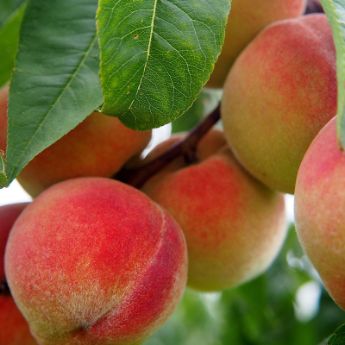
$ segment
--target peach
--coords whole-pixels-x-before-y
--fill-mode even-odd
[[[324,14],[316,14],[294,19],[277,22],[267,28],[244,50],[231,71],[225,85],[221,111],[226,137],[235,154],[244,167],[259,180],[271,188],[293,194],[298,168],[309,145],[322,127],[336,114],[337,101],[336,63],[335,50],[331,29]]]
[[[115,117],[106,116],[105,114],[95,112],[65,136],[38,155],[27,165],[18,177],[18,180],[25,190],[32,196],[36,196],[45,189],[54,184],[71,178],[93,176],[106,177],[110,177],[114,174],[132,157],[140,153],[146,146],[150,140],[151,136],[151,131],[135,131],[126,127]],[[0,93],[0,149],[5,150],[7,119],[7,99],[8,89],[4,88]]]
[[[1,327],[0,336],[0,345],[35,345],[36,343],[29,330],[28,324],[17,308],[11,296],[0,295],[0,323]],[[24,204],[16,204],[0,207],[0,282],[5,281],[4,266],[4,262],[5,246],[11,229],[15,221],[24,208],[28,204],[22,203]]]
[[[32,332],[40,345],[115,345],[139,344],[168,317],[179,300],[186,284],[186,246],[182,230],[169,215],[138,190],[119,182],[105,178],[92,177],[68,180],[55,185],[43,192],[26,209],[17,220],[11,233],[6,250],[5,265],[8,282],[16,303],[28,321]]]
[[[283,196],[270,190],[247,174],[237,162],[227,147],[223,134],[219,131],[214,130],[207,134],[199,144],[196,154],[198,159],[197,163],[189,166],[181,159],[176,160],[163,171],[152,178],[144,185],[143,189],[148,195],[171,213],[181,226],[187,241],[189,260],[189,268],[188,283],[193,288],[204,291],[216,291],[236,286],[258,275],[268,268],[278,252],[285,238],[286,230],[284,204]],[[149,160],[180,139],[172,138],[167,142],[160,145],[147,159]]]
[[[306,5],[306,0],[233,0],[226,30],[224,46],[208,84],[209,87],[215,87],[222,88],[227,75],[236,59],[241,52],[255,37],[264,27],[273,22],[279,20],[296,17],[302,14]]]
[[[345,152],[340,149],[336,137],[336,121],[334,117],[318,135],[313,142],[307,152],[299,170],[296,186],[295,205],[296,226],[299,238],[308,256],[320,275],[328,291],[335,301],[341,308],[345,309],[345,217],[344,211],[345,205]]]

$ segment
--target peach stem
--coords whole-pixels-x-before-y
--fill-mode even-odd
[[[169,150],[145,165],[134,169],[128,169],[124,168],[114,176],[114,178],[121,181],[138,188],[142,187],[148,179],[149,179],[160,171],[175,159],[182,156],[189,165],[197,161],[196,152],[196,148],[199,142],[203,137],[220,119],[220,105],[218,105],[216,109],[211,113],[187,135],[185,139],[175,145]]]

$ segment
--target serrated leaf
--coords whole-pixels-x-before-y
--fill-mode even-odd
[[[344,345],[345,343],[345,324],[341,326],[340,326],[330,338],[327,344],[330,345]]]
[[[1,0],[0,3],[0,28],[5,25],[5,24],[13,15],[19,8],[20,6],[26,2],[26,0]]]
[[[328,18],[333,30],[333,36],[335,41],[337,53],[337,67],[338,89],[338,112],[337,121],[338,137],[342,147],[345,148],[345,4],[344,0],[321,0],[322,5]]]
[[[97,0],[65,0],[54,1],[38,0],[31,0],[26,11],[22,26],[19,48],[10,90],[9,105],[9,122],[7,156],[7,172],[9,183],[13,180],[25,165],[40,152],[52,144],[72,129],[88,116],[92,111],[102,103],[102,98],[98,75],[99,60],[95,24],[95,15],[97,7]]]
[[[18,44],[20,27],[25,9],[25,4],[15,9],[11,16],[9,16],[7,21],[0,27],[0,83],[0,87],[4,85],[10,78],[10,77],[14,62]]]
[[[224,38],[224,32],[230,7],[230,0],[100,0],[97,19],[101,53],[101,79],[104,97],[103,112],[117,116],[128,126],[137,129],[147,129],[161,126],[178,118],[190,107],[209,77],[222,46]]]
[[[200,121],[203,118],[214,110],[220,101],[222,93],[220,90],[207,89],[203,89],[199,96],[194,102],[191,108],[189,108],[185,114],[172,123],[172,133],[176,133],[189,131],[197,125]]]

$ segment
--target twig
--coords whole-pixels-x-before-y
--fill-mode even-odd
[[[187,163],[192,164],[197,160],[196,153],[197,146],[199,142],[203,137],[220,119],[220,105],[215,110],[202,121],[196,128],[192,130],[186,138],[180,142],[174,145],[167,151],[145,165],[132,169],[128,169],[124,168],[117,174],[113,177],[116,179],[138,188],[142,187],[145,183],[148,180],[177,158],[183,156]]]

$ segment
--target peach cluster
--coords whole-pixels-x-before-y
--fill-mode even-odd
[[[138,158],[151,138],[151,132],[141,132],[128,129],[115,118],[94,112],[74,129],[34,158],[18,176],[18,181],[35,198],[32,203],[0,207],[0,278],[5,281],[5,273],[12,296],[0,296],[0,325],[7,325],[4,332],[0,332],[0,345],[139,345],[171,315],[187,284],[192,288],[203,291],[217,291],[238,286],[264,272],[272,264],[282,245],[287,231],[283,193],[296,193],[296,218],[298,234],[305,249],[337,303],[345,309],[345,274],[341,274],[345,261],[345,220],[341,209],[345,204],[345,156],[336,142],[335,118],[317,135],[321,128],[336,115],[337,93],[335,48],[330,26],[324,14],[301,16],[306,6],[306,0],[234,0],[227,30],[225,44],[208,86],[222,87],[225,80],[221,111],[224,131],[212,130],[199,140],[188,157],[194,157],[193,162],[180,155],[147,180],[140,190],[111,178],[128,162],[142,168],[184,139],[185,135],[173,136],[155,148],[145,159]],[[0,89],[0,152],[6,153],[8,88]]]
[[[337,140],[336,124],[337,100],[336,54],[331,27],[325,15],[315,14],[275,22],[265,28],[243,50],[234,63],[230,58],[229,63],[233,65],[226,79],[221,109],[225,135],[236,157],[248,172],[271,189],[287,193],[295,194],[295,211],[297,232],[303,248],[319,273],[326,288],[339,306],[345,309],[345,275],[342,270],[345,263],[345,234],[343,208],[345,204],[344,182],[345,170],[345,159],[344,152]]]

